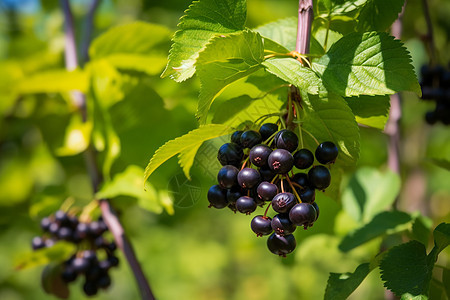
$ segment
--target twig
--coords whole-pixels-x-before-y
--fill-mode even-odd
[[[427,25],[427,29],[426,40],[428,43],[430,54],[430,63],[432,64],[436,62],[436,50],[434,38],[432,20],[431,20],[429,8],[427,0],[422,0],[423,11],[425,19]]]
[[[313,0],[299,0],[298,19],[297,37],[296,44],[296,52],[303,54],[308,54],[309,52],[310,41],[311,31],[311,26],[313,19]]]
[[[102,199],[100,202],[100,206],[104,220],[109,229],[113,235],[118,248],[123,252],[132,270],[138,285],[143,300],[151,300],[155,299],[145,275],[140,265],[137,260],[135,253],[115,212],[108,200]],[[70,71],[78,68],[78,62],[75,39],[73,17],[68,0],[60,0],[65,19],[66,43],[65,53],[66,69]],[[101,177],[100,172],[96,163],[95,151],[92,147],[88,147],[84,153],[84,157],[91,180],[94,192],[98,191],[99,186],[101,182]],[[87,119],[86,104],[86,96],[79,91],[73,91],[72,94],[74,103],[79,110],[83,117],[84,123]],[[96,6],[93,2],[91,14],[94,15]],[[87,49],[89,46],[89,41],[85,41]],[[93,26],[91,21],[87,26]],[[91,33],[91,28],[87,30]],[[90,40],[90,35],[86,37]]]
[[[101,1],[102,0],[93,0],[89,8],[88,12],[86,16],[84,27],[83,38],[81,42],[81,63],[82,65],[89,60],[89,52],[88,52],[90,44],[92,37],[92,32],[94,27],[93,25],[95,13]]]

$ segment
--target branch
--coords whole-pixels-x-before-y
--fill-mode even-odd
[[[81,42],[81,63],[83,64],[89,60],[89,48],[92,36],[94,17],[95,17],[95,13],[99,5],[101,0],[93,0],[89,8],[88,12],[86,16],[84,30],[83,35],[83,39]]]
[[[135,253],[115,212],[108,200],[102,199],[100,202],[100,206],[104,220],[113,236],[118,247],[124,254],[132,270],[138,285],[143,300],[153,300],[155,299],[148,282],[136,257]],[[68,0],[60,0],[65,19],[66,43],[65,51],[66,69],[70,71],[76,69],[78,66],[74,28],[73,17]],[[85,150],[84,157],[91,180],[94,192],[98,191],[99,186],[101,182],[101,175],[96,162],[96,154],[94,149],[90,146]],[[86,99],[86,95],[78,91],[72,91],[73,101],[83,117],[83,121],[87,122]],[[98,0],[94,0],[89,12],[91,15],[87,17],[88,22],[87,27],[92,27],[91,21],[95,13],[95,10],[98,6]],[[86,50],[89,46],[91,28],[87,28],[88,35],[85,35],[86,41],[85,40]]]
[[[429,47],[431,64],[435,63],[437,61],[436,58],[436,50],[434,38],[432,20],[431,20],[429,8],[427,0],[422,0],[423,11],[425,19],[427,26],[427,33],[425,37]]]
[[[309,52],[310,41],[311,31],[311,27],[314,15],[313,10],[313,0],[299,0],[298,19],[297,37],[296,44],[296,52],[303,54],[308,54]]]

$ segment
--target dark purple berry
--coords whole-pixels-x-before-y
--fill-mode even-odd
[[[95,250],[86,250],[82,252],[82,257],[87,260],[91,263],[94,263],[98,261],[97,255]]]
[[[266,123],[262,125],[259,131],[259,132],[261,135],[263,141],[264,141],[270,138],[274,133],[278,131],[278,127],[276,124],[270,123]]]
[[[48,231],[50,226],[52,222],[49,217],[45,217],[41,220],[40,225],[41,227],[44,232],[47,232]]]
[[[296,204],[296,200],[294,195],[290,193],[286,192],[284,193],[280,193],[275,196],[272,201],[272,206],[275,211],[279,213],[288,213],[291,208]]]
[[[312,152],[307,149],[300,149],[299,151],[295,152],[293,156],[294,158],[294,164],[296,168],[301,169],[307,169],[313,165],[314,161],[314,156]]]
[[[84,258],[80,257],[75,257],[77,258],[74,258],[71,264],[71,266],[75,272],[80,273],[85,273],[89,267],[90,264],[88,260]]]
[[[268,165],[262,166],[259,170],[261,176],[261,180],[271,182],[274,177],[275,177],[276,173],[273,172]]]
[[[336,145],[333,143],[328,141],[320,144],[317,148],[315,152],[315,156],[318,161],[322,164],[325,164],[334,163],[338,155],[338,149]]]
[[[243,148],[251,148],[256,145],[262,142],[262,138],[259,132],[253,131],[254,130],[250,130],[243,132],[240,139],[241,144]]]
[[[72,239],[73,234],[73,230],[71,228],[67,227],[60,227],[57,233],[57,237],[61,240],[67,240],[67,241]]]
[[[228,189],[232,187],[237,184],[237,176],[239,172],[239,168],[238,170],[235,166],[229,165],[225,165],[227,166],[224,166],[220,169],[217,177],[219,185],[223,188]]]
[[[219,185],[213,185],[209,190],[207,196],[209,203],[210,203],[209,207],[214,207],[220,209],[225,207],[229,204],[228,203],[226,196],[226,190],[222,189]]]
[[[307,187],[307,188],[298,190],[301,201],[305,203],[311,203],[315,201],[315,190],[311,188]]]
[[[80,239],[85,239],[87,236],[89,232],[89,225],[86,223],[79,223],[76,228],[75,235]]]
[[[253,198],[246,196],[241,196],[236,202],[236,209],[240,212],[248,215],[255,211],[257,207],[257,204]]]
[[[276,134],[274,140],[277,148],[280,149],[284,149],[290,151],[288,152],[292,152],[296,150],[298,146],[298,139],[297,135],[293,132],[287,129],[283,129]]]
[[[291,153],[288,151],[284,149],[276,149],[269,155],[268,162],[269,166],[273,172],[277,173],[278,174],[283,174],[287,173],[292,169],[293,165],[294,159]]]
[[[268,249],[273,253],[277,255],[285,257],[286,255],[290,253],[294,250],[296,246],[296,242],[295,237],[291,234],[283,236],[281,236],[275,233],[274,233],[268,238],[267,243]]]
[[[55,212],[54,217],[56,222],[61,225],[67,225],[69,222],[69,218],[67,214],[63,211],[61,210],[59,210]]]
[[[66,267],[61,274],[61,277],[63,281],[67,283],[75,281],[77,277],[77,273],[70,267]]]
[[[239,186],[235,186],[230,189],[227,190],[226,194],[226,198],[229,204],[235,204],[237,200],[238,199],[242,196],[243,196],[241,188]]]
[[[106,248],[111,252],[114,252],[117,248],[117,246],[115,242],[114,241],[110,243],[109,243]]]
[[[316,211],[312,204],[306,203],[299,203],[292,208],[289,213],[289,218],[293,224],[297,225],[298,226],[304,226],[306,230],[306,228],[315,221],[316,217]]]
[[[32,249],[35,250],[37,250],[46,247],[46,245],[44,239],[41,237],[37,236],[32,239]]]
[[[260,181],[260,175],[258,171],[254,169],[250,168],[244,168],[238,173],[237,177],[238,183],[242,188],[246,188],[249,189],[255,187]]]
[[[97,286],[100,288],[104,289],[110,286],[111,284],[111,279],[109,275],[108,274],[104,274],[98,278],[97,282]]]
[[[243,132],[244,131],[235,131],[231,136],[231,142],[236,144],[240,145],[240,139]]]
[[[104,222],[100,221],[94,221],[90,223],[89,224],[89,233],[93,236],[99,236],[103,234],[107,229],[104,225]]]
[[[309,170],[308,175],[309,180],[312,186],[317,189],[322,190],[326,189],[330,184],[331,180],[331,176],[329,170],[325,167],[320,165],[314,167]]]
[[[275,233],[279,235],[286,235],[290,234],[294,232],[296,228],[296,225],[291,222],[289,218],[288,214],[278,214],[273,217],[273,218],[271,222],[271,226]]]
[[[316,217],[314,221],[314,222],[318,219],[319,215],[320,212],[319,207],[317,203],[318,202],[313,202],[312,205],[315,209],[316,211]]]
[[[99,267],[103,272],[109,270],[112,266],[109,260],[107,259],[105,260],[99,261],[98,267],[99,265]]]
[[[98,293],[98,289],[96,283],[93,281],[86,280],[86,281],[83,286],[83,290],[86,295],[89,296],[93,296],[97,294]]]
[[[437,116],[436,111],[428,111],[427,113],[426,111],[425,118],[426,122],[430,125],[432,125],[436,123],[437,123],[438,119]]]
[[[292,182],[293,182],[299,185],[303,188],[305,188],[309,186],[309,184],[308,175],[304,173],[297,173],[291,178]]]
[[[265,217],[261,215],[258,215],[253,218],[251,222],[251,229],[255,232],[258,237],[271,234],[273,230],[271,226],[271,218],[269,217]]]
[[[220,147],[218,152],[218,156],[217,156],[219,161],[223,166],[228,165],[232,165],[238,167],[240,166],[243,156],[244,155],[242,149],[238,144],[232,143],[226,143]]]
[[[257,193],[259,197],[260,198],[265,201],[272,201],[272,200],[278,193],[278,187],[274,184],[265,181],[261,183],[260,183],[257,189]]]
[[[251,149],[249,154],[249,158],[252,164],[256,166],[261,167],[265,165],[267,165],[267,160],[272,151],[273,150],[269,147],[265,145],[261,144],[255,146]]]
[[[45,247],[48,248],[52,247],[56,242],[54,239],[46,239],[45,242]]]
[[[109,256],[108,255],[108,260],[110,263],[112,267],[114,267],[118,266],[119,262],[119,259],[115,256],[111,256],[113,255]]]
[[[52,222],[49,227],[49,232],[53,235],[57,235],[59,230],[60,226],[58,223],[54,222]]]

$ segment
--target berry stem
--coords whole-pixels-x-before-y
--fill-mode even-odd
[[[294,194],[297,198],[300,203],[302,202],[302,201],[293,184],[289,178],[290,177],[286,175],[285,177],[287,180],[292,189]]]
[[[304,148],[304,144],[302,131],[302,127],[300,115],[300,111],[298,103],[295,101],[293,102],[296,112],[297,123],[298,127],[300,140],[300,144],[302,149]]]
[[[241,172],[245,167],[249,159],[249,157],[247,157],[243,163],[241,169],[240,168]]]
[[[266,208],[264,215],[264,217],[267,217],[267,214],[270,207],[272,203],[270,202],[269,202],[267,207]]]
[[[271,182],[272,184],[278,179],[278,175],[276,175],[272,180]]]
[[[284,191],[284,187],[283,178],[280,178],[281,184],[280,182],[281,188],[282,193],[286,192]]]
[[[100,208],[105,222],[114,237],[116,244],[123,252],[133,272],[141,294],[141,298],[147,300],[153,300],[155,299],[147,279],[136,257],[135,253],[131,244],[128,240],[121,224],[113,208],[107,199],[102,199],[100,202]],[[59,0],[63,11],[65,24],[65,59],[66,69],[70,71],[76,69],[78,65],[77,51],[75,37],[73,16],[69,2],[69,0]],[[91,181],[94,193],[98,191],[102,178],[96,162],[96,154],[93,147],[89,146],[84,153],[84,157]],[[83,123],[87,121],[86,95],[78,91],[72,91],[71,95],[73,103],[77,108],[82,116]],[[96,9],[99,5],[94,2],[91,7],[87,25],[93,27],[92,22],[89,21],[95,14]],[[85,40],[84,43],[86,48],[89,48],[90,40],[90,34],[84,36]],[[89,27],[88,32],[93,30]]]
[[[313,138],[317,145],[321,145],[320,144],[316,138],[307,130],[302,127],[301,128],[302,132],[303,131]]]

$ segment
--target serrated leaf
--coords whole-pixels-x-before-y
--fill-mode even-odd
[[[335,164],[342,166],[354,166],[359,157],[359,130],[353,114],[350,109],[342,98],[333,94],[329,94],[327,98],[321,98],[316,95],[308,95],[302,92],[302,105],[303,109],[302,126],[305,130],[315,137],[318,142],[331,141],[335,143],[339,150],[339,155]],[[318,146],[314,139],[304,131],[302,135],[305,145],[309,149],[314,149]]]
[[[38,266],[47,264],[51,262],[61,262],[65,260],[69,257],[75,252],[76,248],[74,244],[66,242],[60,241],[53,245],[52,247],[44,248],[26,253],[22,253],[15,261],[15,269],[25,269]]]
[[[112,180],[104,184],[96,194],[96,198],[100,199],[104,198],[109,199],[115,198],[121,196],[128,196],[137,199],[139,206],[155,213],[161,213],[163,209],[162,203],[160,201],[160,194],[149,182],[145,183],[145,190],[142,188],[144,184],[142,176],[144,170],[140,167],[133,165],[129,165],[124,172],[116,174]],[[171,212],[170,206],[168,212]]]
[[[221,92],[224,88],[233,82],[246,76],[258,70],[261,66],[264,56],[264,50],[261,36],[257,33],[247,30],[239,33],[226,36],[215,37],[200,54],[197,63],[197,72],[201,82],[201,87],[198,105],[197,114],[200,124],[205,124],[208,111],[213,101]]]
[[[161,77],[171,76],[175,81],[180,82],[192,77],[195,72],[195,64],[199,53],[210,40],[213,37],[220,34],[227,34],[243,30],[246,18],[246,0],[225,0],[221,1],[213,0],[202,0],[198,1],[194,1],[180,20],[177,31],[172,39],[173,43],[169,55],[169,61]]]
[[[358,23],[356,28],[358,32],[377,31],[384,31],[397,19],[399,14],[402,10],[405,0],[368,0],[365,4],[361,9],[359,13],[358,19]]]
[[[77,90],[83,92],[87,92],[89,76],[86,72],[79,70],[75,70],[70,72],[65,70],[54,70],[52,71],[44,71],[24,78],[17,83],[14,87],[14,91],[20,94],[39,93],[55,93],[68,92],[73,90]]]
[[[342,199],[343,206],[346,212],[357,221],[365,223],[371,220],[375,215],[389,207],[393,203],[399,192],[401,183],[398,175],[389,170],[382,172],[376,169],[367,167],[362,167],[356,171],[356,172],[351,178],[348,185],[343,192]]]
[[[347,299],[360,284],[371,271],[369,263],[364,263],[357,267],[354,273],[331,273],[328,280],[324,298],[326,300],[334,300]]]
[[[427,295],[432,269],[428,264],[425,246],[419,242],[414,240],[395,247],[389,250],[380,264],[381,276],[384,283],[384,286],[400,297],[407,292],[413,296]]]
[[[357,122],[364,125],[383,130],[387,121],[389,117],[390,100],[389,96],[370,96],[362,95],[358,97],[353,97],[345,98],[348,104],[355,116]]]
[[[221,136],[226,135],[232,132],[232,129],[228,126],[216,124],[207,124],[209,125],[204,125],[182,136],[167,142],[156,151],[146,168],[144,174],[144,183],[148,178],[159,166],[172,157],[186,150],[201,144],[205,141]]]
[[[191,148],[184,150],[178,155],[179,163],[179,164],[182,168],[185,175],[188,180],[191,180],[190,174],[190,170],[194,162],[195,156],[199,149],[201,145],[202,144],[197,144],[199,145],[194,146]]]
[[[403,231],[409,228],[413,219],[409,214],[398,211],[391,211],[389,212],[382,212],[377,215],[368,223],[348,234],[344,237],[339,246],[340,251],[347,252],[373,239],[386,234],[392,234]]]
[[[402,91],[411,91],[420,96],[421,90],[412,66],[409,53],[400,41],[393,38],[386,33],[372,32],[365,33],[352,33],[345,36],[335,43],[323,57],[313,62],[313,69],[317,72],[321,74],[325,87],[330,90],[347,97],[351,96],[366,95],[387,95]]]
[[[294,59],[290,58],[275,58],[268,60],[264,61],[263,64],[266,68],[267,71],[275,75],[285,81],[292,84],[300,89],[305,91],[311,94],[318,94],[322,84],[320,78],[309,68],[305,67],[298,61]]]

